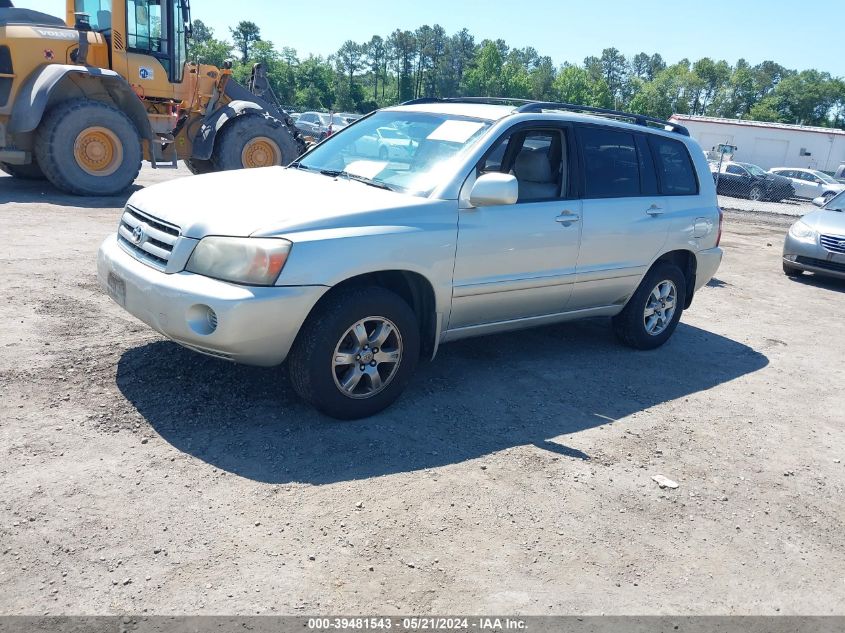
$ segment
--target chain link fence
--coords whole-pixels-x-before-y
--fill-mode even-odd
[[[733,146],[725,145],[706,152],[712,176],[716,185],[721,208],[799,216],[811,212],[845,189],[845,182],[839,181],[831,175],[817,170],[801,168],[778,168],[766,170],[756,164],[733,160]]]

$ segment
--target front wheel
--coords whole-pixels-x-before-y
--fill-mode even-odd
[[[762,188],[758,186],[755,186],[750,189],[749,196],[750,200],[755,201],[761,201],[765,199],[765,194]]]
[[[190,158],[186,158],[184,161],[185,165],[192,174],[199,175],[209,173],[213,171],[214,167],[210,160],[206,160]]]
[[[802,269],[794,267],[788,264],[784,261],[782,265],[784,274],[790,277],[798,277],[802,276],[804,271]]]
[[[300,154],[299,146],[293,132],[283,123],[258,115],[247,114],[239,116],[225,125],[216,141],[211,160],[215,171],[287,165]]]
[[[414,312],[402,298],[388,290],[376,287],[342,289],[325,298],[305,323],[294,344],[289,357],[289,371],[293,388],[306,401],[325,414],[338,419],[356,419],[374,415],[392,404],[404,390],[417,365],[420,346],[419,322]]]
[[[677,266],[668,262],[659,262],[647,274],[620,314],[614,317],[612,322],[615,334],[620,341],[633,348],[645,350],[657,348],[662,345],[669,339],[676,328],[682,314],[686,295],[686,281],[683,273]]]

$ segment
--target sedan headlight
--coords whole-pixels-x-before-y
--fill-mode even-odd
[[[188,271],[217,279],[250,285],[273,285],[278,277],[286,261],[291,248],[291,241],[275,238],[238,238],[213,236],[203,238],[195,248],[186,267]]]
[[[813,228],[800,220],[797,220],[792,226],[789,231],[790,235],[797,239],[806,241],[815,238],[816,232]]]

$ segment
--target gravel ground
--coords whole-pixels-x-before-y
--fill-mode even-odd
[[[768,214],[728,212],[723,243],[727,256],[717,276],[697,297],[672,340],[660,350],[639,354],[616,344],[604,319],[465,341],[445,346],[396,406],[376,418],[347,424],[324,419],[294,397],[283,369],[243,368],[191,353],[165,340],[120,310],[97,287],[94,261],[99,242],[115,228],[123,200],[66,197],[45,186],[1,178],[0,183],[0,323],[0,614],[309,614],[324,613],[845,614],[845,505],[845,398],[840,387],[845,381],[845,283],[785,278],[778,261],[786,222]],[[185,172],[143,170],[140,186]],[[662,489],[651,479],[661,473],[680,486]]]
[[[726,196],[718,196],[719,204],[723,209],[758,213],[783,215],[800,217],[817,209],[811,201],[796,198],[777,202],[764,202]]]

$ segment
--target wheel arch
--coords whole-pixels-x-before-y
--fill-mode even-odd
[[[52,64],[43,66],[31,74],[24,82],[14,104],[7,131],[11,134],[23,134],[34,131],[39,125],[46,111],[57,104],[75,98],[84,98],[104,102],[114,106],[126,114],[135,126],[140,138],[149,142],[153,139],[152,129],[146,112],[140,100],[123,77],[111,70],[71,65]]]
[[[662,255],[652,264],[651,269],[659,262],[668,262],[674,264],[683,272],[686,283],[686,293],[684,305],[684,309],[689,308],[693,299],[695,288],[695,282],[697,271],[697,259],[695,253],[689,250],[683,249],[670,251]]]
[[[436,309],[436,301],[434,288],[430,281],[422,274],[412,271],[399,269],[368,272],[350,277],[334,285],[326,292],[312,309],[312,313],[322,303],[339,290],[354,287],[365,287],[372,286],[384,288],[397,294],[405,300],[417,316],[420,325],[421,355],[434,356],[438,347],[440,331],[442,324]]]

